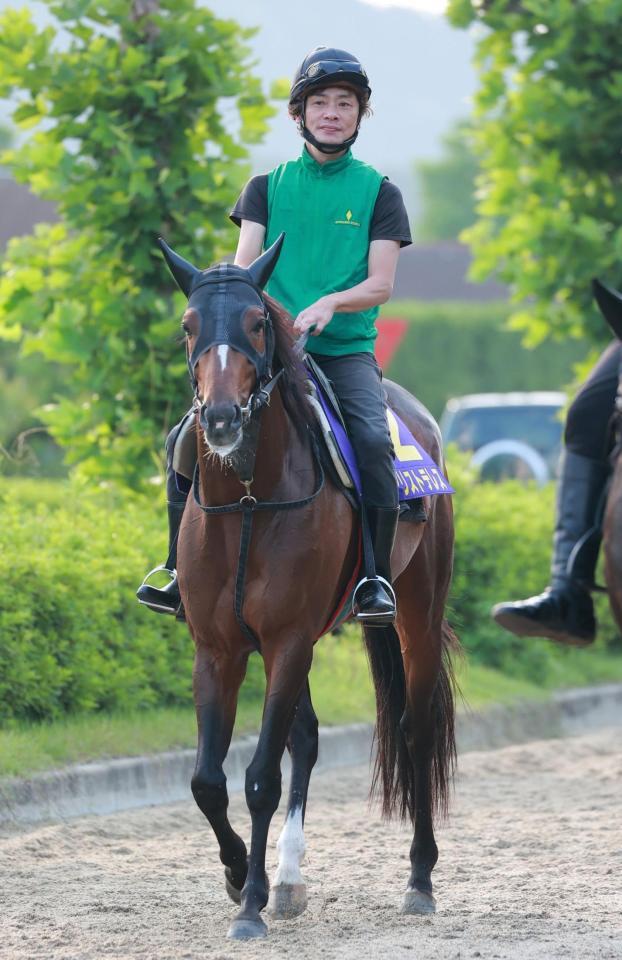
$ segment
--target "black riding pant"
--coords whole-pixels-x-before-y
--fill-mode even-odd
[[[330,381],[340,404],[343,416],[354,451],[361,477],[363,499],[366,505],[373,507],[396,508],[398,504],[398,493],[392,458],[392,446],[386,416],[381,372],[373,353],[357,353],[334,357],[313,354],[313,358]]]
[[[609,424],[614,407],[619,378],[620,365],[622,361],[622,344],[616,340],[605,349],[575,397],[569,408],[565,428],[564,442],[567,450],[593,460],[605,461],[609,451],[610,439]]]

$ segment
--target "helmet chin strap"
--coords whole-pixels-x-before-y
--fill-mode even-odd
[[[349,149],[356,140],[358,135],[358,128],[352,136],[340,144],[325,143],[319,142],[303,123],[301,126],[301,133],[304,139],[310,143],[321,152],[328,155],[339,153]]]
[[[356,129],[353,135],[339,144],[321,142],[310,132],[305,123],[305,111],[303,107],[300,117],[300,132],[304,139],[321,152],[327,155],[331,155],[346,151],[351,147],[358,137],[360,126],[360,113]]]

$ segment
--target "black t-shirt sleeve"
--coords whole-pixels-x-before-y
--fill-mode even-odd
[[[402,247],[410,245],[412,241],[408,217],[401,192],[397,186],[386,179],[382,183],[377,197],[370,227],[370,241],[381,239],[387,239],[399,241]]]
[[[268,218],[268,175],[259,175],[251,178],[245,186],[228,217],[239,227],[242,220],[247,220],[267,226]]]

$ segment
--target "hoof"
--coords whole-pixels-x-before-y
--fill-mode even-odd
[[[415,889],[409,889],[405,892],[402,907],[400,913],[407,915],[421,915],[432,914],[436,912],[436,902],[432,894],[423,892]]]
[[[266,938],[268,934],[268,930],[266,924],[260,918],[256,920],[239,919],[234,920],[229,929],[227,935],[227,939],[238,940],[245,940]]]
[[[278,884],[271,889],[268,905],[268,910],[271,916],[276,919],[291,919],[297,917],[305,911],[308,902],[305,884]]]

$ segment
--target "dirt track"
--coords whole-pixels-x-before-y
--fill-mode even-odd
[[[359,767],[317,776],[312,782],[307,829],[307,859],[304,870],[309,886],[309,910],[295,921],[271,921],[268,941],[233,944],[224,938],[235,909],[226,898],[216,847],[208,827],[190,799],[187,803],[0,835],[0,960],[98,960],[102,958],[176,960],[259,958],[392,958],[521,958],[622,959],[622,736],[619,728],[565,741],[545,741],[462,757],[451,822],[439,830],[440,861],[434,875],[438,909],[435,917],[401,917],[398,911],[408,872],[408,831],[382,823],[365,802],[369,771]],[[234,823],[247,824],[242,795],[231,802]],[[274,866],[274,842],[282,818],[276,817],[269,862]]]

